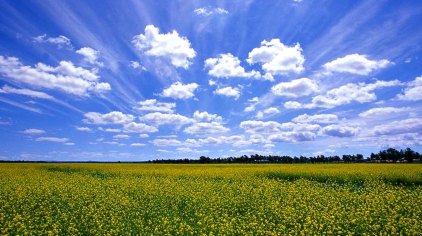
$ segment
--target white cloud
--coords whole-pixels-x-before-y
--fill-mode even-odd
[[[411,110],[407,107],[403,107],[399,108],[393,107],[379,107],[377,108],[373,108],[359,114],[360,117],[369,118],[375,118],[384,117],[388,115],[396,113],[400,113],[405,112]]]
[[[279,132],[281,128],[281,124],[277,122],[273,121],[263,121],[249,120],[247,121],[243,121],[240,123],[240,127],[246,131],[248,133],[267,134]]]
[[[271,107],[269,108],[268,108],[262,111],[259,111],[256,116],[258,119],[262,119],[264,116],[265,115],[272,115],[280,113],[279,109],[275,107]]]
[[[68,38],[62,35],[60,35],[57,37],[48,37],[48,39],[46,34],[43,35],[37,36],[33,38],[33,41],[37,43],[43,43],[48,42],[46,43],[56,44],[58,48],[67,47],[71,48],[71,40]]]
[[[229,13],[226,9],[222,8],[217,8],[203,7],[201,8],[197,8],[193,11],[196,15],[203,16],[220,15],[225,15]]]
[[[134,108],[140,111],[147,112],[157,112],[168,113],[172,113],[175,111],[173,110],[176,106],[176,104],[174,103],[159,102],[155,99],[149,99],[147,100],[138,102],[137,106]]]
[[[73,146],[76,144],[72,142],[67,142],[63,144],[69,146]]]
[[[391,62],[385,59],[376,61],[377,60],[371,60],[367,58],[367,55],[354,54],[350,54],[345,56],[341,58],[336,59],[323,65],[326,72],[331,73],[335,72],[355,74],[358,75],[367,75],[376,70],[384,68],[392,64]]]
[[[113,145],[122,145],[118,142],[114,141],[105,141],[102,143],[106,144]]]
[[[234,97],[236,101],[240,96],[240,92],[239,88],[234,87],[227,86],[229,87],[217,88],[214,92],[214,94],[221,95],[221,96]]]
[[[49,137],[40,137],[36,139],[36,141],[43,142],[52,142],[65,143],[69,141],[69,139],[67,138],[50,137]]]
[[[155,146],[181,146],[182,144],[182,142],[176,139],[155,139],[150,142]]]
[[[130,62],[129,66],[134,69],[139,69],[145,71],[146,71],[146,68],[137,61],[130,61]]]
[[[131,122],[129,123],[124,125],[123,128],[124,132],[131,133],[153,133],[158,131],[158,129],[156,127],[147,125],[142,123]]]
[[[218,114],[211,114],[205,111],[204,112],[196,111],[195,111],[193,115],[193,118],[198,121],[202,121],[213,122],[221,123],[222,121],[222,117],[217,115]]]
[[[326,108],[334,107],[339,105],[348,104],[354,101],[361,103],[371,102],[376,100],[377,98],[373,91],[380,88],[386,87],[390,87],[400,85],[400,83],[397,79],[392,81],[377,81],[371,84],[362,83],[354,84],[350,83],[335,89],[330,90],[324,95],[319,95],[313,98],[312,103],[317,107],[328,107]]]
[[[33,128],[31,129],[27,129],[21,132],[24,134],[31,135],[33,135],[44,134],[45,132],[45,130],[37,129],[33,129]]]
[[[360,130],[359,128],[355,127],[346,126],[338,125],[330,125],[322,128],[322,133],[323,133],[330,136],[341,137],[349,137],[356,136]]]
[[[136,147],[141,147],[146,145],[142,143],[141,143],[133,143],[129,146]]]
[[[310,79],[306,78],[302,78],[294,80],[293,80],[289,82],[282,82],[274,86],[273,86],[271,90],[273,94],[280,96],[295,98],[309,95],[318,91],[318,86],[316,82]]]
[[[409,133],[415,133],[422,134],[422,119],[420,118],[409,118],[411,119],[399,120],[395,121],[385,124],[379,125],[374,127],[372,131],[375,135],[393,135]]]
[[[374,91],[381,88],[397,86],[401,85],[400,81],[396,80],[390,81],[377,81],[374,83],[368,84],[364,83],[352,84],[354,83],[349,83],[340,87],[332,89],[328,91],[323,95],[318,95],[313,98],[311,103],[303,104],[296,102],[289,101],[284,104],[285,107],[289,109],[310,108],[320,107],[325,108],[331,108],[342,105],[349,104],[353,102],[365,103],[375,101],[377,98]]]
[[[83,60],[93,65],[103,66],[103,63],[102,63],[98,61],[100,54],[98,51],[92,48],[88,47],[83,47],[76,51],[76,53],[81,55],[85,58]]]
[[[125,124],[130,122],[134,120],[134,116],[129,114],[125,114],[119,111],[114,111],[107,113],[103,114],[95,112],[89,112],[84,114],[84,115],[86,119],[82,120],[86,123],[91,124]]]
[[[185,140],[184,145],[197,147],[207,145],[224,145],[224,144],[241,146],[243,145],[237,145],[245,141],[245,137],[242,135],[234,135],[232,136],[225,136],[211,137],[196,139],[189,139]]]
[[[194,93],[195,91],[199,86],[197,83],[183,84],[180,82],[176,82],[171,85],[171,86],[167,88],[162,91],[161,96],[166,97],[170,97],[174,99],[186,99],[194,97]]]
[[[190,59],[192,59],[196,56],[196,52],[191,46],[190,42],[187,38],[179,36],[178,32],[174,31],[170,33],[164,34],[160,34],[159,29],[153,25],[147,25],[145,28],[145,34],[139,34],[133,38],[132,42],[136,48],[144,54],[148,56],[160,57],[168,59],[174,67],[181,67],[187,69],[191,63]]]
[[[81,67],[75,67],[70,61],[61,61],[57,67],[53,67],[40,63],[36,64],[35,67],[26,66],[21,63],[18,58],[12,57],[6,57],[0,56],[0,74],[5,77],[13,80],[17,82],[28,84],[37,87],[60,90],[69,94],[81,96],[86,96],[91,92],[101,93],[112,89],[108,83],[98,82],[99,78],[96,70],[88,70]]]
[[[150,136],[147,134],[139,134],[139,138],[147,138]]]
[[[303,131],[299,132],[295,131],[283,131],[285,132],[281,132],[274,134],[270,135],[269,138],[272,142],[296,142],[311,141],[315,139],[316,135],[314,132],[308,131]]]
[[[115,135],[114,134],[113,139],[126,139],[130,138],[130,136],[125,134],[117,134],[119,135]]]
[[[91,132],[92,130],[88,127],[76,127],[76,130],[83,132]]]
[[[185,116],[178,114],[171,114],[165,113],[156,112],[152,113],[149,113],[139,118],[142,119],[142,120],[154,125],[154,126],[169,125],[181,126],[184,125],[195,122],[194,121],[194,120]]]
[[[184,132],[190,134],[211,134],[224,133],[229,131],[231,129],[229,129],[225,127],[221,124],[217,122],[198,122],[200,123],[195,123],[192,125],[184,129]]]
[[[293,122],[300,123],[316,123],[323,124],[334,123],[338,122],[338,118],[337,115],[333,114],[320,114],[312,115],[302,114],[292,119]]]
[[[287,46],[280,42],[280,39],[273,39],[270,41],[265,40],[261,42],[261,46],[259,48],[255,48],[249,53],[247,61],[250,64],[258,63],[262,64],[262,69],[266,72],[272,75],[282,75],[290,73],[301,73],[304,69],[303,65],[305,61],[300,44],[298,43],[291,47]]]
[[[46,99],[50,100],[54,100],[54,97],[51,96],[43,92],[36,91],[28,89],[20,89],[11,87],[7,85],[5,85],[1,88],[0,89],[0,93],[11,94],[15,94],[27,96],[34,98]]]
[[[254,98],[248,100],[248,105],[249,106],[245,107],[244,112],[250,112],[255,111],[257,105],[259,101],[259,98],[258,97],[254,97]]]
[[[287,109],[299,109],[303,108],[304,105],[296,101],[288,101],[284,103],[284,107]]]
[[[300,132],[307,131],[315,133],[319,131],[321,127],[321,126],[317,124],[299,123],[290,122],[286,122],[281,124],[281,128],[282,130],[291,131],[296,131]]]
[[[244,132],[250,133],[254,135],[258,135],[262,136],[260,142],[266,143],[277,142],[294,142],[309,141],[315,139],[316,136],[321,127],[317,124],[296,123],[290,122],[284,123],[280,123],[273,121],[260,121],[251,120],[247,121],[242,121],[239,126],[246,131]],[[255,141],[259,141],[254,137]]]
[[[206,59],[204,67],[208,70],[208,74],[215,77],[220,78],[242,77],[246,78],[250,78],[261,79],[261,74],[254,70],[247,72],[245,70],[240,64],[240,60],[236,57],[229,53],[226,54],[221,54],[216,58],[210,58]]]
[[[419,76],[413,81],[409,83],[407,88],[404,90],[402,94],[400,94],[397,96],[399,100],[415,101],[419,101],[422,100],[422,76]]]
[[[118,133],[121,132],[121,129],[115,128],[105,128],[105,129],[101,127],[99,127],[98,130],[108,132],[114,133]]]

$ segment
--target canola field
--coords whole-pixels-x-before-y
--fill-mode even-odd
[[[417,235],[422,235],[422,164],[297,164],[280,165],[260,164],[173,165],[153,164],[55,164],[1,163],[0,168],[0,235],[208,235]]]

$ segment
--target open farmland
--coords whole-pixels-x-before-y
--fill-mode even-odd
[[[422,191],[422,165],[384,164],[258,165],[166,165],[144,164],[0,164],[0,234],[51,234],[92,235],[97,234],[184,235],[250,234],[259,235],[308,234],[400,234],[415,235],[422,232],[422,206],[419,201]]]

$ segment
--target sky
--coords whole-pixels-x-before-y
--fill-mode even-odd
[[[369,1],[304,0],[262,1],[245,0],[209,1],[168,0],[145,1],[13,0],[0,2],[0,160],[79,161],[142,161],[160,159],[237,156],[255,154],[294,155],[336,155],[361,153],[365,155],[390,147],[401,149],[408,147],[422,152],[422,1]]]

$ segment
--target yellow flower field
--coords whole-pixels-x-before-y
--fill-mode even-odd
[[[311,235],[315,234],[336,235],[420,235],[422,231],[422,164],[313,164],[283,165],[255,164],[178,165],[146,164],[13,164],[1,163],[0,168],[0,235],[28,234],[75,235],[279,235]]]

